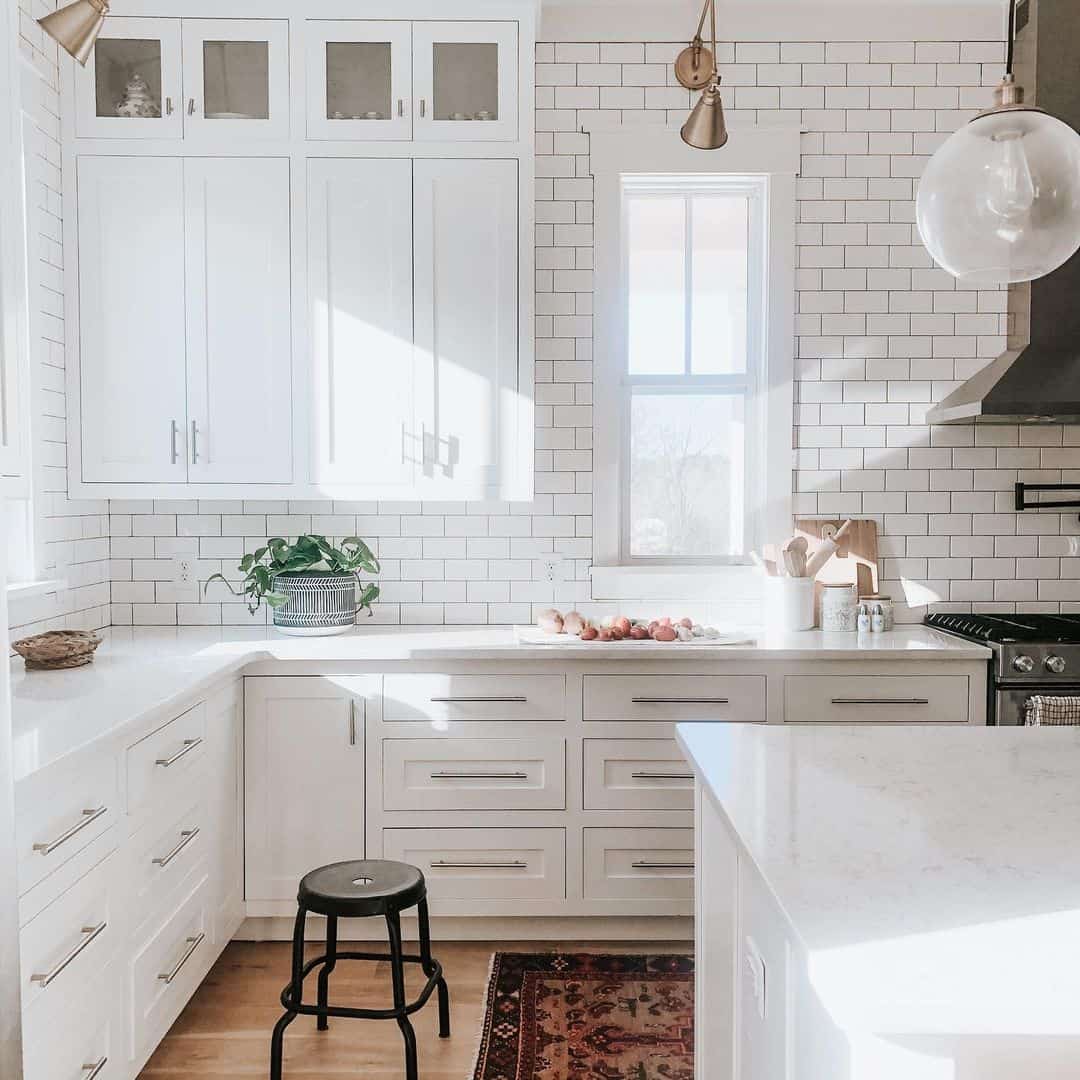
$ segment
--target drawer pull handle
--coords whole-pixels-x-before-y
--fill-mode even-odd
[[[449,779],[492,779],[525,780],[529,779],[529,773],[517,771],[501,772],[439,771],[430,773],[430,778],[434,780]]]
[[[730,704],[730,699],[725,697],[666,697],[636,696],[631,698],[632,704]]]
[[[201,932],[196,935],[186,939],[187,947],[181,957],[169,972],[159,974],[158,979],[168,984],[172,983],[190,958],[205,938],[205,933]]]
[[[451,869],[528,869],[528,864],[523,861],[508,861],[504,862],[490,861],[456,861],[436,860],[429,863],[432,868]]]
[[[155,764],[162,767],[166,768],[170,767],[197,747],[202,744],[203,739],[200,737],[192,739],[185,739],[182,748],[169,757],[156,759]]]
[[[349,724],[349,733],[348,738],[349,746],[356,747],[358,740],[358,732],[359,712],[356,699],[350,700]],[[362,703],[364,716],[366,723],[366,698]]]
[[[923,698],[831,698],[831,705],[903,705],[926,706],[930,704],[929,699]]]
[[[651,870],[694,870],[695,866],[693,862],[686,863],[674,862],[636,861],[632,863],[632,869]]]
[[[103,1056],[100,1060],[95,1063],[90,1063],[82,1065],[82,1071],[87,1074],[84,1080],[95,1080],[103,1070],[108,1062],[108,1056]]]
[[[690,773],[647,771],[637,771],[631,773],[631,778],[642,780],[650,779],[681,780],[694,780],[694,774]]]
[[[63,844],[107,813],[107,806],[103,805],[94,809],[83,809],[81,818],[58,837],[51,841],[33,844],[33,850],[43,855],[49,855]]]
[[[478,704],[482,703],[499,704],[523,704],[528,702],[527,696],[460,696],[434,697],[430,698],[431,703],[440,704]]]
[[[31,976],[31,982],[39,984],[42,988],[46,988],[82,953],[103,933],[108,923],[104,921],[96,926],[81,928],[82,940],[67,953],[54,967],[44,974],[35,974]]]
[[[181,839],[165,856],[152,859],[152,864],[158,866],[163,869],[169,865],[195,838],[199,833],[199,826],[194,827],[180,832]]]

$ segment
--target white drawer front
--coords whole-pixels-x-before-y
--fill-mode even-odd
[[[565,897],[565,831],[560,828],[465,828],[461,829],[387,829],[383,831],[384,857],[418,866],[424,873],[433,910],[437,912],[439,900],[500,900],[561,899]]]
[[[482,810],[565,809],[565,739],[440,739],[388,740],[383,742],[383,805],[385,810]]]
[[[401,674],[384,677],[384,722],[426,721],[432,719],[454,721],[559,721],[565,718],[565,678],[560,675],[493,675]]]
[[[40,999],[86,986],[87,981],[99,976],[114,953],[114,944],[120,934],[118,905],[123,891],[115,887],[117,856],[113,855],[100,863],[30,921],[20,930],[20,955],[23,1010],[28,1010]]]
[[[209,910],[209,880],[204,876],[177,908],[170,918],[138,946],[130,963],[129,978],[132,1042],[137,1058],[156,1045],[183,1008],[201,979],[207,956],[213,947],[212,922]]]
[[[104,833],[117,820],[120,801],[116,758],[110,755],[86,756],[76,766],[59,774],[49,770],[20,783],[16,789],[16,839],[18,858],[18,883],[20,896]]]
[[[207,858],[208,820],[205,801],[197,798],[176,815],[169,815],[165,823],[154,821],[143,828],[130,840],[127,849],[130,871],[130,886],[136,925],[154,915],[175,888]]]
[[[584,891],[587,899],[693,899],[694,841],[692,829],[585,828],[584,833]]]
[[[127,753],[128,791],[128,814],[134,814],[161,806],[172,793],[183,789],[190,784],[191,775],[202,767],[206,757],[206,703],[200,703],[131,747]]]
[[[693,810],[694,775],[673,739],[585,739],[583,745],[584,809],[618,810],[627,809]]]
[[[785,678],[785,723],[967,723],[969,719],[969,679],[962,675],[930,676],[902,676],[869,675],[865,676],[789,676]]]
[[[723,676],[701,675],[644,676],[589,675],[584,678],[583,718],[587,721],[664,721],[677,722],[698,721],[765,722],[766,682],[764,676]]]

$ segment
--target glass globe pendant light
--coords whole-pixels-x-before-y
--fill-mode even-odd
[[[1010,0],[1007,73],[995,93],[995,105],[950,137],[931,158],[920,182],[916,207],[918,229],[923,242],[936,263],[963,282],[973,285],[999,285],[1034,280],[1055,271],[1080,249],[1080,136],[1068,124],[1024,101],[1024,89],[1016,84],[1013,70],[1016,0]]]

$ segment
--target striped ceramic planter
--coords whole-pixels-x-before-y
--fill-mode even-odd
[[[274,590],[289,597],[288,604],[273,609],[274,626],[281,633],[294,636],[324,636],[346,633],[355,623],[357,578],[353,573],[309,572],[280,574],[274,580]]]

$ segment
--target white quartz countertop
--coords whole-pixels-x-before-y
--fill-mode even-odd
[[[651,665],[676,660],[721,664],[735,660],[855,660],[865,657],[886,660],[984,660],[991,654],[984,648],[927,628],[915,627],[879,635],[831,634],[815,631],[772,637],[763,635],[754,645],[724,646],[577,643],[570,645],[519,645],[512,627],[360,627],[348,634],[334,637],[296,638],[282,636],[271,629],[221,628],[115,628],[108,630],[91,666],[60,672],[26,672],[21,659],[12,659],[12,683],[15,775],[18,780],[155,710],[167,711],[208,686],[257,662],[329,664],[406,662],[580,660],[620,658]]]
[[[1080,728],[762,726],[683,723],[677,735],[693,766],[805,946],[814,988],[838,1025],[848,1029],[981,1036],[1069,1036],[1066,1071],[964,1072],[962,1076],[1080,1076],[1080,815]]]

